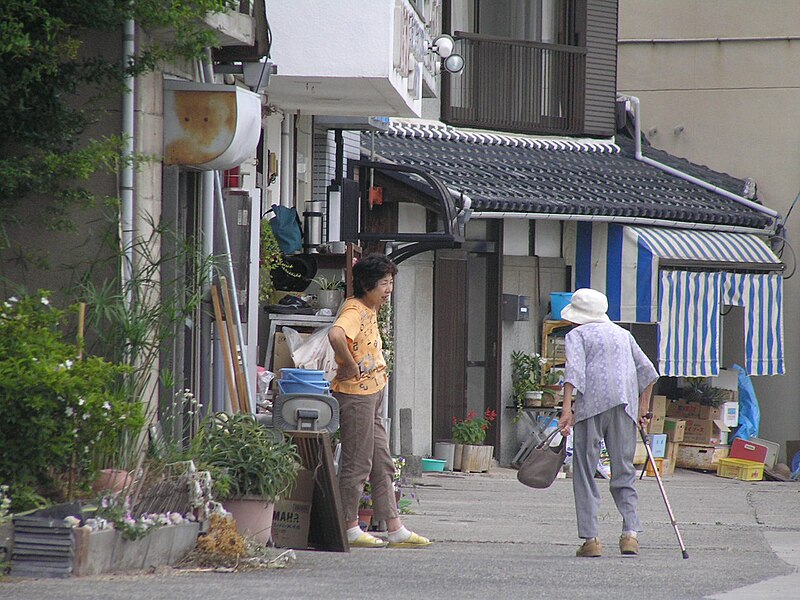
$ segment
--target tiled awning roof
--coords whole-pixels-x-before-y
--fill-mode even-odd
[[[762,229],[769,229],[774,223],[770,216],[637,160],[633,156],[632,143],[622,147],[610,141],[573,139],[550,139],[457,129],[433,122],[393,120],[387,132],[374,134],[375,160],[418,166],[438,177],[448,186],[470,196],[473,211],[532,213],[608,218],[647,219]],[[743,181],[659,152],[654,158],[740,196],[745,185]],[[362,143],[365,150],[372,147],[372,139],[363,134]]]

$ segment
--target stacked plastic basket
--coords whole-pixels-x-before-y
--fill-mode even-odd
[[[330,384],[324,377],[324,371],[292,368],[283,368],[281,371],[281,378],[278,383],[281,394],[317,394],[330,395]]]

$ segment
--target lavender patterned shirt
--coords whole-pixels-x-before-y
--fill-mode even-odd
[[[620,404],[626,404],[626,412],[634,421],[638,421],[638,399],[641,392],[658,378],[657,371],[628,331],[611,322],[598,323],[587,323],[574,328],[565,337],[566,360],[565,381],[575,386],[574,413],[575,422],[590,418]]]

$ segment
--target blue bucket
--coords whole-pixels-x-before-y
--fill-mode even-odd
[[[315,370],[295,368],[283,368],[280,369],[283,379],[289,379],[293,381],[307,381],[318,382],[324,380],[324,371],[320,370]]]
[[[329,394],[330,390],[330,386],[328,382],[320,383],[316,383],[300,381],[294,381],[284,379],[278,380],[278,384],[281,394],[294,394],[298,393],[311,394]]]
[[[561,312],[571,301],[573,292],[553,292],[550,294],[551,312],[551,319],[556,320],[561,320]]]

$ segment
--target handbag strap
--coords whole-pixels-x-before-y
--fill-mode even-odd
[[[539,449],[550,445],[551,441],[560,430],[556,428],[543,440],[535,448]]]

